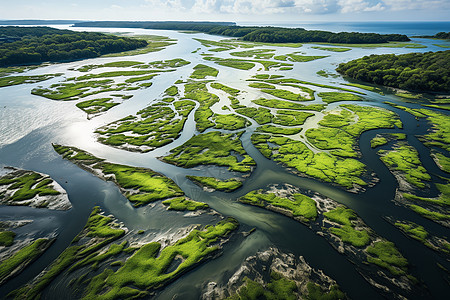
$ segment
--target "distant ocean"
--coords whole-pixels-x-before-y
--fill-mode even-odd
[[[365,32],[385,34],[394,33],[404,34],[409,36],[420,35],[433,35],[439,32],[450,32],[450,22],[303,22],[296,23],[292,22],[265,23],[249,22],[238,22],[237,25],[248,26],[274,26],[296,28],[302,28],[310,30],[322,30],[336,32]]]

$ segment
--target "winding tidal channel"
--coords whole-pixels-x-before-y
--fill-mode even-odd
[[[382,161],[377,153],[380,149],[391,149],[394,142],[373,149],[370,141],[378,135],[397,133],[406,134],[406,142],[418,151],[421,162],[432,178],[427,188],[421,190],[419,196],[431,198],[438,196],[439,192],[433,183],[445,183],[450,175],[438,167],[431,156],[430,148],[424,145],[417,137],[428,133],[432,125],[425,119],[419,119],[408,113],[385,103],[389,102],[411,108],[424,108],[420,104],[407,102],[392,91],[382,88],[383,94],[345,85],[350,82],[333,71],[339,63],[372,54],[423,52],[443,50],[433,44],[441,43],[435,40],[413,39],[413,43],[421,43],[426,48],[369,48],[357,47],[345,52],[332,52],[313,48],[314,44],[305,44],[298,48],[258,45],[254,49],[274,49],[277,56],[297,52],[302,55],[327,57],[306,62],[285,62],[293,65],[291,70],[265,69],[259,65],[247,70],[232,68],[204,59],[203,53],[219,58],[255,59],[230,56],[230,52],[249,50],[240,48],[215,53],[195,39],[221,41],[223,37],[195,33],[155,30],[112,28],[108,32],[132,35],[154,35],[165,36],[178,41],[161,51],[131,56],[97,58],[74,62],[48,65],[27,71],[19,75],[64,74],[46,81],[0,88],[0,166],[18,168],[47,174],[65,189],[72,205],[71,210],[61,211],[21,206],[0,205],[0,220],[33,220],[33,222],[15,230],[17,239],[26,239],[38,235],[54,235],[57,239],[46,251],[19,274],[0,286],[0,298],[34,279],[65,250],[84,227],[94,207],[99,205],[105,215],[112,215],[131,232],[144,231],[145,242],[167,240],[169,244],[180,238],[190,226],[198,224],[204,225],[218,223],[219,215],[236,218],[240,225],[239,229],[221,249],[221,255],[204,261],[157,291],[152,297],[156,299],[199,299],[204,292],[206,284],[212,281],[220,285],[226,283],[248,257],[272,247],[305,259],[312,268],[319,269],[336,281],[342,291],[351,299],[383,299],[386,295],[369,282],[360,266],[341,253],[326,239],[304,224],[279,213],[239,202],[239,198],[252,191],[275,186],[289,185],[309,195],[319,195],[333,200],[351,209],[379,236],[393,243],[409,263],[408,272],[419,281],[421,294],[407,289],[398,293],[410,299],[445,299],[450,293],[449,274],[443,269],[450,270],[449,256],[435,251],[406,236],[387,219],[406,220],[419,224],[434,236],[449,237],[449,229],[393,201],[399,186],[397,179]],[[136,113],[162,98],[165,90],[179,80],[187,81],[198,63],[219,70],[218,76],[205,78],[240,91],[240,104],[254,106],[251,101],[262,97],[275,98],[249,86],[249,79],[258,74],[278,75],[311,83],[349,89],[364,94],[361,101],[343,101],[331,103],[305,122],[297,138],[304,142],[306,129],[316,128],[323,115],[345,104],[384,108],[397,114],[404,127],[383,128],[363,131],[357,144],[361,161],[376,179],[375,183],[356,193],[334,184],[300,174],[263,155],[252,142],[251,137],[260,125],[251,117],[240,115],[247,120],[246,128],[234,130],[210,128],[203,132],[242,133],[239,138],[245,151],[255,162],[252,172],[246,175],[228,171],[226,167],[207,165],[185,168],[164,162],[161,158],[199,134],[196,127],[195,113],[199,108],[198,101],[187,117],[183,128],[178,137],[168,144],[147,152],[135,152],[99,143],[96,129]],[[87,114],[75,106],[76,101],[55,101],[30,93],[37,86],[48,87],[67,78],[85,75],[75,70],[86,65],[99,65],[116,61],[137,61],[145,63],[181,58],[191,63],[169,72],[163,72],[153,79],[150,87],[127,92],[134,96],[104,113],[87,118]],[[208,204],[217,214],[210,213],[198,214],[167,210],[160,202],[134,207],[112,181],[105,181],[65,159],[53,150],[52,143],[79,148],[109,162],[128,166],[148,168],[172,179],[190,199]],[[79,299],[80,293],[71,289],[71,282],[88,270],[59,274],[42,292],[41,299]],[[187,178],[187,175],[213,177],[221,179],[236,177],[243,181],[243,186],[229,193],[204,189]],[[338,91],[322,86],[303,84],[314,91],[315,100],[301,104],[323,104],[318,93]],[[217,91],[220,102],[213,109],[214,113],[224,113],[221,107],[229,104],[225,91]],[[323,77],[316,74],[321,69],[336,76]],[[448,110],[430,109],[448,115]],[[242,234],[253,228],[254,232],[247,236]],[[81,30],[99,31],[98,27]]]

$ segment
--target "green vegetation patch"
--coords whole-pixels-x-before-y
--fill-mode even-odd
[[[210,257],[219,250],[219,246],[215,245],[217,241],[225,239],[231,233],[239,227],[238,223],[235,219],[229,218],[219,222],[214,226],[208,226],[203,230],[196,229],[190,232],[188,236],[179,240],[174,244],[168,246],[161,250],[161,244],[154,242],[147,244],[142,247],[135,253],[115,272],[110,269],[106,269],[100,274],[96,276],[90,281],[83,299],[120,299],[132,297],[140,297],[148,294],[148,290],[154,290],[163,286],[177,278],[192,268]],[[174,270],[168,270],[177,260],[181,261]]]
[[[274,59],[283,61],[300,62],[307,62],[323,58],[327,57],[329,56],[311,56],[301,55],[294,53],[290,53],[292,54],[281,55],[275,56]]]
[[[327,103],[328,104],[341,101],[361,101],[364,99],[360,96],[349,93],[331,92],[323,92],[318,94],[318,96],[322,98],[322,101]]]
[[[397,249],[393,243],[388,241],[378,241],[373,244],[366,249],[366,252],[369,254],[367,258],[368,262],[375,264],[390,271],[394,275],[403,275],[407,272],[408,261],[401,254]]]
[[[365,186],[367,183],[360,178],[366,171],[365,165],[357,160],[348,158],[342,158],[326,153],[315,153],[306,146],[303,142],[290,139],[286,137],[271,137],[266,135],[254,134],[251,139],[256,148],[260,150],[262,154],[298,171],[311,177],[319,179],[327,182],[331,182],[351,189],[354,185]]]
[[[431,177],[421,163],[418,152],[411,146],[404,144],[398,144],[391,150],[379,150],[378,153],[381,157],[381,159],[391,171],[398,172],[405,178],[407,182],[419,188],[424,188],[426,185],[424,181],[430,181]]]
[[[203,79],[207,77],[207,76],[216,77],[218,77],[217,76],[219,72],[217,69],[201,64],[198,64],[198,65],[194,67],[194,71],[191,75],[190,78],[197,79]]]
[[[258,127],[256,131],[259,132],[263,132],[275,134],[280,135],[294,135],[299,133],[300,131],[301,133],[302,128],[286,128],[277,126],[269,125],[264,125],[259,127]]]
[[[321,50],[335,52],[346,52],[352,50],[351,48],[334,47],[323,47],[317,46],[313,46],[310,48]]]
[[[276,115],[273,119],[273,123],[284,126],[296,126],[303,125],[307,118],[308,118],[315,115],[313,113],[285,110],[278,110]]]
[[[258,99],[251,101],[254,103],[258,105],[273,108],[280,109],[301,110],[307,110],[320,111],[324,109],[326,105],[309,105],[307,106],[299,103],[295,103],[287,101],[275,99],[268,99],[260,98],[262,99]]]
[[[248,193],[240,198],[239,199],[240,202],[256,206],[263,207],[274,210],[295,218],[303,222],[314,221],[317,217],[317,208],[314,200],[302,194],[296,193],[289,197],[279,197],[273,193],[265,193],[261,190],[257,190]],[[273,209],[273,207],[283,209],[281,210]]]
[[[264,124],[268,123],[272,121],[273,115],[271,114],[269,109],[265,108],[245,107],[241,108],[235,109],[236,112],[240,114],[244,115],[255,120],[258,124]]]
[[[307,287],[308,291],[308,295],[307,299],[316,300],[331,300],[346,299],[346,295],[341,291],[337,285],[334,285],[330,287],[329,291],[323,291],[323,290],[321,286],[317,284],[312,282],[308,282]]]
[[[174,181],[164,176],[149,169],[133,167],[105,162],[102,160],[86,152],[76,148],[57,145],[53,145],[55,151],[67,159],[88,169],[93,173],[98,175],[98,171],[102,172],[102,177],[108,180],[112,180],[120,187],[122,192],[133,205],[137,206],[160,200],[183,195],[183,191],[176,185]]]
[[[450,173],[450,157],[448,157],[440,152],[434,151],[433,153],[432,151],[432,156],[440,169],[448,173]]]
[[[89,100],[77,103],[76,106],[81,109],[88,114],[97,114],[103,112],[104,112],[119,104],[120,103],[112,102],[110,101],[114,99],[112,98],[101,98],[97,99]]]
[[[226,299],[228,300],[239,300],[246,299],[250,300],[265,299],[275,299],[294,300],[300,298],[299,294],[300,292],[295,282],[274,271],[272,271],[270,275],[270,281],[266,285],[262,285],[261,283],[254,281],[246,277],[245,280],[245,284],[238,289],[235,294]]]
[[[250,122],[245,118],[241,116],[234,114],[228,114],[224,115],[220,114],[214,114],[212,118],[213,122],[215,122],[215,124],[214,128],[219,129],[229,130],[233,130],[242,129],[248,126]]]
[[[35,83],[47,80],[61,75],[63,74],[48,74],[44,75],[24,76],[17,76],[1,77],[0,80],[0,88],[10,86],[22,84]]]
[[[203,59],[210,61],[212,61],[219,65],[233,68],[243,70],[249,70],[255,67],[255,64],[251,62],[245,60],[235,59],[225,59],[213,57],[204,57]]]
[[[209,208],[209,206],[205,203],[196,201],[189,199],[186,197],[176,197],[178,198],[174,198],[163,201],[162,204],[166,206],[168,210],[184,211],[188,210],[189,211],[193,211],[205,209]]]
[[[406,134],[400,133],[386,133],[384,134],[377,134],[371,141],[371,148],[376,148],[376,147],[384,145],[388,143],[388,142],[400,140],[406,140]]]
[[[215,123],[208,119],[214,115],[210,107],[219,101],[219,97],[216,95],[208,92],[206,85],[206,82],[198,82],[192,82],[185,84],[185,98],[193,100],[199,102],[200,106],[196,111],[194,116],[196,123],[196,127],[199,132],[202,132],[211,127],[215,126]]]
[[[96,80],[77,82],[67,82],[54,84],[47,88],[37,88],[33,89],[31,93],[35,95],[41,96],[49,99],[56,100],[74,100],[83,97],[88,96],[91,89],[102,89],[95,92],[98,93],[108,91],[117,91],[125,89],[123,86],[119,87],[113,87],[113,80],[106,79],[104,80]]]
[[[271,58],[276,54],[272,53],[276,50],[272,49],[251,49],[253,50],[249,50],[238,52],[231,52],[230,55],[240,57],[249,57],[257,59],[269,59]]]
[[[388,143],[388,140],[385,138],[381,136],[377,137],[375,137],[370,141],[371,148],[376,148],[376,147],[384,145]]]
[[[384,95],[383,91],[379,88],[372,86],[363,84],[351,83],[348,83],[343,85],[350,86],[351,86],[366,90],[373,92],[380,93],[378,94]]]
[[[339,227],[335,227],[327,228],[330,232],[338,236],[344,242],[349,243],[356,247],[362,247],[368,245],[370,242],[370,233],[365,229],[359,230],[355,229],[355,225],[351,221],[358,219],[356,214],[353,210],[340,206],[332,210],[324,213],[323,215],[328,219],[340,225]]]
[[[144,64],[143,62],[133,61],[116,61],[112,62],[99,65],[86,65],[81,67],[77,69],[77,71],[82,72],[88,72],[95,69],[100,68],[108,67],[121,68],[133,67],[134,66]]]
[[[232,96],[237,97],[240,92],[240,90],[229,87],[220,83],[214,82],[212,84],[211,82],[211,87],[215,89],[219,89],[224,91]]]
[[[341,107],[346,109],[332,111],[327,114],[319,123],[322,127],[310,129],[305,132],[309,142],[319,149],[330,150],[330,154],[346,157],[358,157],[356,149],[358,139],[362,132],[373,129],[384,128],[403,127],[398,115],[393,112],[383,109],[373,107],[352,105],[341,105]]]
[[[99,250],[113,241],[121,237],[125,234],[124,230],[119,228],[112,218],[102,215],[99,206],[94,208],[83,230],[72,242],[71,246],[65,249],[52,264],[48,267],[44,273],[26,285],[10,293],[7,297],[13,297],[16,299],[35,299],[40,297],[40,294],[56,277],[75,263],[95,257],[97,257],[96,261],[99,262],[99,258],[107,259],[107,255],[100,256]]]
[[[295,93],[288,90],[282,89],[277,89],[279,88],[274,89],[270,88],[271,89],[261,89],[262,92],[266,93],[279,98],[288,100],[297,101],[310,101],[314,100],[314,96],[311,97],[311,93],[308,98],[304,96],[300,93]]]
[[[104,57],[110,57],[131,56],[143,54],[160,51],[171,45],[176,44],[176,40],[164,36],[150,35],[138,35],[132,37],[137,38],[145,41],[147,44],[138,49],[120,52],[118,53],[113,53],[102,56]],[[123,36],[119,38],[124,38]]]
[[[278,77],[273,77],[271,76],[270,78],[264,77],[258,77],[258,75],[257,75],[253,77],[256,79],[249,79],[249,81],[257,81],[255,80],[263,81],[266,83],[284,85],[288,86],[292,86],[300,88],[306,88],[299,85],[299,84],[306,85],[316,86],[318,87],[331,89],[338,90],[355,93],[364,95],[364,93],[357,91],[345,88],[334,86],[316,83],[307,81],[290,78],[280,78],[283,76],[272,75]],[[315,91],[309,90],[313,93]]]
[[[201,165],[209,165],[226,166],[230,171],[245,172],[251,171],[251,167],[255,165],[254,161],[245,151],[239,138],[242,133],[236,134],[223,134],[219,132],[208,132],[210,133],[196,135],[184,144],[172,150],[170,155],[163,157],[163,161],[177,165],[186,168],[190,168]],[[243,160],[239,161],[237,156],[233,155],[234,152],[244,157]]]
[[[1,177],[0,178],[0,191],[3,195],[0,198],[0,203],[11,205],[28,205],[32,203],[32,199],[38,195],[41,196],[58,195],[61,193],[53,188],[53,180],[47,176],[44,176],[38,173],[31,171],[17,170]],[[44,201],[44,202],[38,204],[42,207],[47,207],[49,203]]]
[[[412,238],[413,238],[425,244],[429,234],[425,229],[424,227],[412,222],[395,222],[395,226]]]
[[[6,247],[10,247],[13,243],[16,235],[13,231],[0,231],[0,246]]]
[[[14,273],[17,272],[17,269],[21,269],[35,260],[50,246],[53,240],[41,238],[34,241],[30,244],[22,248],[10,257],[4,260],[0,264],[0,283],[1,283]]]
[[[437,212],[414,204],[409,204],[408,207],[417,213],[428,219],[439,222],[442,221],[446,221],[450,220],[450,214],[446,213]]]
[[[406,235],[420,242],[424,245],[434,250],[442,252],[450,255],[450,243],[444,238],[440,238],[429,234],[424,227],[417,224],[413,222],[407,221],[397,221],[393,224],[402,231]]]
[[[435,183],[436,186],[440,193],[439,197],[433,198],[426,198],[417,196],[407,193],[403,193],[403,197],[408,200],[415,201],[421,201],[440,206],[450,206],[450,184],[443,184]]]
[[[187,178],[202,186],[204,186],[215,189],[216,190],[227,192],[231,192],[237,189],[242,186],[242,181],[235,179],[221,180],[213,177],[191,176],[187,176]]]
[[[167,104],[162,102],[156,103],[138,112],[136,116],[129,116],[102,127],[96,130],[99,135],[98,139],[101,143],[121,148],[144,152],[152,150],[157,147],[161,147],[175,140],[180,134],[183,128],[188,115],[195,108],[195,103],[188,100],[174,102],[175,111]],[[177,117],[176,112],[182,117]]]
[[[172,86],[168,88],[165,91],[165,93],[169,96],[173,96],[171,97],[178,95],[179,91],[178,92],[178,87],[176,86]]]

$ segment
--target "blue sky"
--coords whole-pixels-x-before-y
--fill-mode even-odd
[[[263,22],[342,21],[374,21],[378,20],[395,21],[450,21],[450,0],[270,0],[169,0],[165,1],[159,0],[83,0],[79,1],[53,0],[20,0],[8,1],[4,0],[0,12],[0,19],[68,19],[91,20],[209,20],[247,22]]]

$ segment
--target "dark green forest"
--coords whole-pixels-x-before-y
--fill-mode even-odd
[[[98,21],[96,22],[90,22],[76,23],[74,27],[109,27],[158,29],[175,30],[189,30],[202,32],[210,34],[220,35],[240,38],[245,41],[275,43],[294,43],[317,42],[358,44],[373,43],[385,43],[391,41],[407,41],[411,40],[405,35],[395,34],[387,34],[348,32],[335,33],[331,32],[314,30],[306,30],[302,28],[263,27],[230,26],[229,24],[202,22],[138,22],[116,21]]]
[[[427,38],[444,39],[450,39],[450,32],[440,32],[432,36],[415,36],[418,38]]]
[[[147,42],[143,40],[116,36],[93,32],[76,32],[68,30],[63,30],[47,27],[21,27],[11,26],[9,27],[0,27],[0,67],[19,65],[35,64],[45,62],[52,62],[67,61],[97,57],[104,54],[132,50],[146,46]]]
[[[413,53],[398,55],[391,54],[381,55],[373,55],[367,56],[341,64],[336,70],[340,73],[351,78],[381,85],[415,91],[450,92],[450,50],[445,51],[420,53]]]

